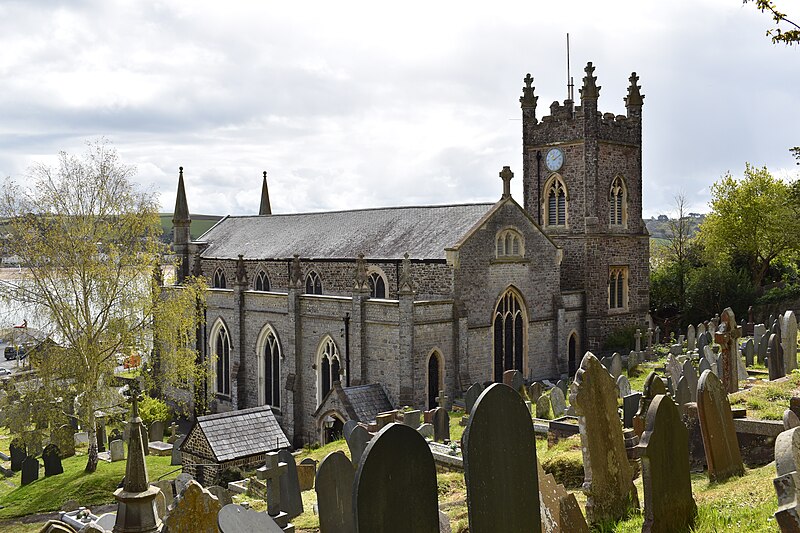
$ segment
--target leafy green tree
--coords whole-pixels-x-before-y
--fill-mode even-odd
[[[783,43],[787,45],[800,43],[800,25],[787,18],[786,14],[780,11],[772,0],[743,0],[743,3],[754,2],[760,11],[769,13],[772,17],[776,27],[767,31],[766,35],[770,37],[774,43]]]
[[[709,262],[725,261],[731,264],[741,264],[747,268],[753,288],[759,288],[770,266],[777,261],[794,259],[800,249],[800,222],[795,205],[790,200],[791,186],[770,174],[766,167],[756,168],[746,164],[743,180],[736,180],[730,173],[724,176],[712,186],[711,212],[700,227],[699,237],[702,241]]]
[[[171,387],[201,378],[206,366],[196,363],[195,336],[201,315],[196,310],[205,293],[203,283],[190,281],[182,287],[164,291],[158,282],[166,249],[159,241],[161,230],[155,193],[140,190],[132,181],[135,169],[123,164],[107,140],[88,144],[88,151],[80,157],[60,152],[56,168],[36,164],[22,184],[8,178],[0,195],[0,216],[5,217],[9,252],[20,257],[23,266],[21,279],[0,284],[3,297],[25,302],[52,325],[47,333],[58,343],[46,343],[31,356],[37,379],[18,385],[2,408],[16,431],[45,431],[48,424],[59,423],[69,416],[77,418],[90,435],[86,472],[95,471],[97,464],[97,442],[95,430],[95,411],[118,405],[122,399],[112,383],[119,358],[135,353],[147,355],[158,338],[159,370],[143,377]]]

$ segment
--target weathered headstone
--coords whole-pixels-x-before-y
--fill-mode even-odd
[[[568,493],[562,485],[558,484],[552,474],[545,473],[541,466],[537,461],[541,523],[541,531],[547,533],[589,533],[589,529],[580,507],[574,494]]]
[[[403,417],[403,424],[404,424],[415,429],[420,425],[421,417],[422,414],[420,410],[412,410],[404,412]]]
[[[550,390],[550,402],[552,410],[554,420],[563,416],[566,409],[566,400],[564,394],[560,388],[556,387]]]
[[[702,333],[698,333],[696,344],[697,349],[701,355],[704,353],[705,348],[709,345],[709,341],[707,332],[703,329]]]
[[[755,347],[753,339],[748,339],[745,344],[743,349],[746,366],[752,366],[755,361]]]
[[[706,370],[712,371],[712,367],[707,359],[703,357],[700,361],[698,365],[698,373],[701,375]]]
[[[771,334],[767,344],[767,363],[770,380],[775,380],[785,376],[785,366],[783,360],[782,348],[778,334]]]
[[[761,336],[759,344],[758,351],[756,356],[759,363],[766,365],[767,352],[769,343],[769,338],[772,332],[767,331]]]
[[[675,403],[679,406],[683,406],[692,401],[691,398],[690,387],[689,389],[688,381],[684,375],[679,380],[676,389],[675,399]]]
[[[634,340],[635,342],[634,351],[638,352],[641,351],[641,343],[642,333],[640,328],[635,329]]]
[[[233,503],[232,496],[230,492],[225,488],[218,485],[214,485],[207,488],[208,491],[217,498],[220,503],[222,507]]]
[[[791,409],[787,409],[784,411],[783,418],[784,430],[788,430],[800,426],[800,419]]]
[[[281,510],[286,512],[290,520],[303,513],[303,505],[296,465],[294,457],[287,449],[281,449],[278,453],[278,461],[287,463],[287,468],[282,476],[280,481],[281,499]]]
[[[689,401],[696,402],[697,391],[698,375],[690,359],[683,363],[682,368],[682,373],[683,377],[687,380],[687,384],[689,389],[691,400]]]
[[[450,420],[449,415],[446,409],[438,407],[433,410],[434,411],[432,421],[433,419],[434,433],[434,440],[438,442],[450,441]]]
[[[21,470],[24,461],[27,457],[27,452],[26,447],[22,440],[18,438],[13,438],[10,444],[11,468],[12,471],[16,472]]]
[[[632,482],[633,472],[628,460],[617,410],[617,385],[593,354],[587,352],[583,359],[570,392],[570,402],[575,408],[579,421],[585,474],[584,491],[587,496],[586,513],[590,524],[619,520],[628,515],[631,510],[638,507],[638,497]]]
[[[150,484],[159,488],[165,499],[165,505],[168,507],[172,505],[175,497],[175,491],[172,480],[165,480],[161,479],[150,483]]]
[[[524,378],[521,372],[517,370],[508,370],[503,373],[503,383],[507,385],[517,392],[520,393],[524,385]]]
[[[265,533],[284,533],[284,529],[279,525],[267,514],[249,509],[237,504],[229,504],[222,507],[217,518],[218,531],[221,533],[248,533],[252,532]]]
[[[189,482],[194,480],[193,476],[187,473],[182,473],[175,477],[174,481],[175,493],[176,496],[181,494],[188,486]]]
[[[354,465],[359,465],[362,455],[368,444],[372,438],[372,435],[362,426],[358,424],[350,433],[349,439],[346,440],[349,448],[351,457]]]
[[[767,329],[764,324],[756,324],[753,329],[753,333],[754,349],[757,359],[760,352],[761,344],[760,346],[761,340]],[[762,360],[758,362],[763,362],[763,358]]]
[[[797,368],[797,342],[798,326],[797,319],[793,311],[789,310],[782,315],[780,320],[781,332],[781,341],[783,350],[784,368],[787,375],[793,370]]]
[[[567,380],[563,379],[561,379],[556,383],[556,388],[560,389],[564,395],[566,395],[568,390],[568,384]]]
[[[385,533],[393,532],[439,533],[436,468],[427,442],[415,430],[400,424],[390,424],[379,432],[367,447],[356,473],[353,492],[353,506],[358,532]],[[404,505],[397,505],[401,500]]]
[[[800,428],[795,427],[779,434],[775,441],[775,462],[777,476],[773,482],[777,494],[778,508],[775,517],[782,532],[796,532],[800,530]]]
[[[697,408],[708,468],[708,476],[711,481],[722,481],[732,476],[740,476],[744,474],[744,470],[727,394],[721,381],[711,371],[706,371],[701,375],[698,386]]]
[[[661,331],[660,326],[656,326],[654,330],[654,340],[655,344],[660,344],[661,342]]]
[[[666,395],[657,395],[648,409],[645,431],[638,446],[642,462],[644,497],[644,518],[642,533],[670,533],[678,531],[687,531],[693,524],[698,511],[692,493],[688,449],[688,433],[675,403]]]
[[[463,436],[464,471],[467,490],[469,525],[470,533],[485,533],[501,531],[538,532],[541,527],[538,493],[538,482],[534,428],[528,412],[520,398],[505,386],[497,384],[487,388],[478,400]]]
[[[27,456],[22,462],[21,485],[24,486],[29,484],[38,479],[40,466],[39,462],[35,457]]]
[[[484,391],[484,386],[480,383],[473,383],[468,389],[465,394],[465,411],[468,417],[470,415],[475,402],[480,395]]]
[[[186,438],[186,435],[180,433],[173,444],[171,455],[171,465],[175,466],[182,464],[182,456],[181,447]]]
[[[153,421],[149,428],[149,440],[152,442],[158,442],[163,441],[164,435],[164,422],[160,421]]]
[[[344,423],[343,430],[343,436],[346,440],[348,439],[350,434],[355,427],[359,425],[355,420],[348,420]]]
[[[543,393],[544,388],[542,383],[537,381],[537,382],[532,383],[528,390],[529,396],[530,401],[535,404]]]
[[[551,410],[550,395],[546,394],[542,394],[536,402],[536,418],[545,419],[550,419],[551,415]]]
[[[623,425],[627,428],[633,428],[633,420],[639,406],[642,394],[638,392],[635,392],[623,397]]]
[[[218,533],[217,519],[221,506],[217,498],[192,479],[182,494],[176,497],[164,521],[169,531],[189,531],[201,533]]]
[[[355,470],[349,459],[341,451],[327,455],[320,465],[316,476],[315,485],[320,525],[320,533],[355,533],[355,528],[352,501]]]
[[[674,387],[676,387],[678,383],[683,370],[681,363],[671,354],[667,356],[666,365],[666,370],[672,381]]]
[[[64,472],[62,464],[60,451],[55,444],[49,444],[43,449],[42,458],[44,465],[44,473],[45,477],[61,474]]]
[[[737,374],[739,382],[747,380],[749,376],[746,367],[742,358],[737,354],[736,359],[735,357],[737,368]]]
[[[314,480],[316,475],[317,461],[309,457],[307,457],[300,462],[297,466],[297,470],[300,489],[301,492],[312,489],[314,485]]]
[[[621,375],[623,369],[622,364],[622,358],[620,354],[615,352],[611,357],[611,362],[610,360],[611,365],[609,370],[611,374],[615,380]]]
[[[630,383],[627,377],[623,375],[621,375],[617,378],[616,382],[618,389],[620,398],[624,398],[626,396],[630,395],[632,391]]]
[[[690,324],[687,330],[687,350],[690,352],[694,351],[696,344],[696,333],[695,326]]]
[[[428,423],[423,423],[425,424],[421,424],[417,430],[425,439],[429,438],[433,440],[434,436],[434,429],[432,424]]]

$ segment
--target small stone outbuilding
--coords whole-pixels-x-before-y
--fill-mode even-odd
[[[269,405],[253,408],[198,417],[181,446],[183,472],[190,474],[203,485],[213,484],[223,469],[234,467],[244,470],[254,469],[265,464],[266,453],[291,446]]]
[[[317,432],[320,443],[324,444],[341,437],[344,422],[352,420],[366,424],[374,423],[379,413],[390,411],[394,409],[393,405],[382,385],[377,383],[347,387],[343,387],[337,380],[313,415],[318,422]]]

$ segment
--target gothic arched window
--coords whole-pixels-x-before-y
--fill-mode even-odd
[[[263,391],[261,396],[262,404],[269,405],[276,408],[280,408],[280,365],[281,351],[279,341],[273,329],[267,326],[266,336],[261,343],[263,346],[261,355],[262,359],[259,366],[263,373],[260,377],[260,387]]]
[[[226,281],[226,277],[224,272],[221,268],[217,268],[214,273],[212,283],[213,281],[212,288],[220,288],[225,289],[227,284]]]
[[[255,280],[254,287],[255,291],[263,291],[265,292],[270,291],[270,282],[267,274],[264,270],[260,270],[257,275]]]
[[[524,256],[524,241],[522,235],[517,231],[513,229],[506,229],[498,234],[496,245],[496,257],[520,257]]]
[[[312,271],[307,274],[306,279],[306,286],[305,293],[309,294],[313,294],[322,295],[322,288],[321,279],[315,271]]]
[[[621,266],[610,267],[609,276],[609,287],[608,291],[609,303],[609,309],[626,309],[628,305],[628,267]]]
[[[545,186],[543,198],[544,198],[545,223],[549,226],[565,226],[567,222],[567,202],[568,196],[566,187],[560,175],[554,174]]]
[[[386,280],[380,271],[373,271],[368,275],[368,280],[370,291],[370,297],[382,299],[386,298]]]
[[[514,290],[508,290],[499,301],[495,310],[493,323],[494,335],[494,381],[502,382],[504,371],[516,369],[523,372],[526,322],[524,315],[524,306]]]
[[[624,181],[621,177],[616,177],[612,182],[610,191],[609,216],[609,223],[613,226],[625,226],[627,222],[627,193]]]
[[[230,352],[231,348],[229,335],[225,326],[220,325],[215,334],[214,344],[213,342],[215,362],[215,389],[217,394],[230,395]]]
[[[318,404],[321,402],[332,388],[333,383],[340,380],[341,367],[339,353],[335,343],[330,337],[327,337],[320,346],[318,361]]]

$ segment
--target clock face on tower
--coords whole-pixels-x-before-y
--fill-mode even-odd
[[[547,153],[545,158],[545,162],[546,166],[550,171],[554,172],[559,170],[563,165],[564,159],[564,155],[562,151],[558,148],[551,148]]]

